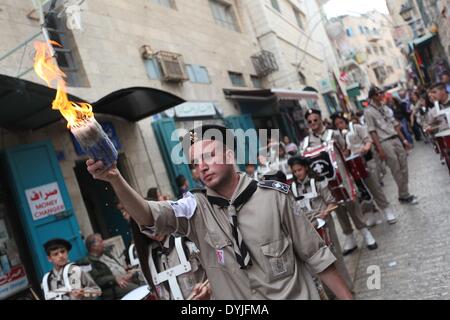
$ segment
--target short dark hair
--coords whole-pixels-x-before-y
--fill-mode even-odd
[[[185,176],[181,175],[178,175],[176,178],[176,183],[178,187],[182,187],[186,181],[186,180]]]
[[[287,182],[287,178],[285,174],[281,171],[279,170],[275,172],[269,172],[263,176],[264,178],[264,180],[271,180],[281,182],[286,184]]]
[[[211,137],[207,136],[207,137],[214,141],[218,139],[222,142],[224,146],[231,150],[236,151],[237,146],[236,145],[236,138],[232,130],[220,125],[203,125],[190,130],[184,137],[182,141],[189,140],[190,146],[196,142],[204,139],[206,133],[218,133],[218,136],[212,135]]]
[[[372,86],[369,91],[368,96],[369,99],[371,99],[376,95],[383,93],[384,91],[380,89],[380,88],[376,86]]]
[[[59,238],[55,238],[48,241],[43,245],[44,247],[45,253],[46,251],[47,256],[50,256],[50,253],[55,250],[62,248],[67,249],[65,250],[70,251],[72,247],[71,243],[68,241],[64,239]]]
[[[432,85],[429,89],[430,90],[437,89],[442,90],[446,90],[446,85],[444,83],[440,82],[438,83],[436,83]]]
[[[310,163],[309,159],[301,156],[294,156],[296,157],[291,157],[288,161],[288,165],[291,167],[295,165],[299,165],[303,166],[307,168],[309,168]]]
[[[146,200],[157,201],[158,199],[158,189],[154,187],[150,188],[149,188],[147,192]]]
[[[90,252],[92,247],[96,242],[96,237],[100,236],[101,238],[101,234],[97,233],[93,234],[92,234],[86,237],[85,241],[85,245],[89,253]]]

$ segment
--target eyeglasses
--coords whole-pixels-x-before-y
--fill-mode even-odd
[[[316,123],[320,120],[316,119],[313,119],[315,120],[308,120],[308,124],[311,124]]]

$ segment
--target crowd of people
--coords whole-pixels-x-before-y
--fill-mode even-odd
[[[443,81],[428,88],[418,88],[393,95],[373,86],[368,93],[368,105],[362,113],[334,113],[329,120],[323,119],[320,110],[308,109],[305,114],[309,133],[298,146],[285,136],[281,142],[270,140],[256,164],[246,164],[244,173],[238,171],[235,161],[235,143],[224,139],[202,138],[208,129],[218,130],[225,138],[230,136],[225,127],[212,125],[195,128],[184,138],[190,141],[189,155],[195,185],[190,187],[185,176],[177,176],[178,200],[173,201],[152,188],[145,199],[130,187],[115,165],[106,169],[101,161],[88,160],[87,168],[94,178],[110,183],[119,199],[118,208],[130,222],[140,269],[126,267],[104,250],[103,240],[98,233],[86,237],[90,271],[86,272],[68,261],[69,242],[63,239],[54,239],[45,244],[45,249],[53,268],[43,279],[43,289],[47,299],[92,299],[101,295],[104,299],[118,299],[145,284],[154,299],[353,299],[352,282],[343,257],[358,249],[354,229],[360,233],[368,250],[376,250],[379,245],[369,229],[385,221],[389,224],[395,224],[398,218],[393,205],[384,192],[383,177],[389,167],[397,187],[399,205],[416,205],[420,200],[409,191],[408,155],[414,147],[414,140],[433,144],[444,162],[448,159],[448,151],[435,138],[450,127],[444,111],[450,107],[450,76],[444,73]],[[335,221],[339,223],[344,241],[340,243]]]

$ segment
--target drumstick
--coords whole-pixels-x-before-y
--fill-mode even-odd
[[[199,289],[200,290],[202,289],[209,284],[209,279],[208,279],[202,283]],[[193,293],[186,299],[188,300],[192,300],[195,296],[195,294]]]
[[[314,214],[314,218],[315,218],[320,215],[320,214],[325,213],[331,212],[338,208],[338,205],[334,205],[334,206],[328,209],[327,209],[324,211],[318,212],[315,216]]]

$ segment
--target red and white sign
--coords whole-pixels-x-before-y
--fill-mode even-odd
[[[4,299],[24,289],[28,286],[28,280],[23,265],[18,266],[14,267],[6,274],[0,275],[0,299]]]
[[[65,211],[65,207],[57,181],[52,183],[48,184],[29,189],[25,191],[27,199],[33,218],[33,220],[37,220]]]

